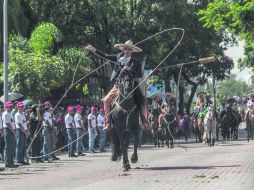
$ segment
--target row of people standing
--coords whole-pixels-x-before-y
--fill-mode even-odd
[[[68,139],[68,153],[69,157],[74,157],[78,156],[74,154],[75,147],[75,143],[76,145],[77,154],[79,155],[83,155],[84,147],[82,142],[82,138],[84,134],[86,131],[82,118],[81,114],[82,112],[82,106],[78,105],[74,108],[70,106],[68,108],[68,113],[65,117],[65,123],[67,131]],[[94,145],[95,139],[98,134],[97,131],[99,132],[100,138],[100,152],[104,152],[105,150],[106,133],[103,129],[104,125],[104,110],[100,108],[98,116],[96,116],[96,108],[92,106],[90,110],[91,111],[89,115],[88,116],[88,124],[89,146],[89,153],[95,153],[94,149]],[[74,111],[76,108],[76,113],[74,116]]]
[[[3,151],[5,166],[6,167],[12,168],[17,167],[21,165],[28,165],[29,163],[25,161],[26,143],[26,139],[29,135],[28,129],[25,116],[23,110],[24,106],[23,102],[18,102],[17,105],[17,113],[13,116],[11,113],[13,107],[13,103],[11,102],[6,102],[5,105],[5,110],[0,118],[1,118],[0,125],[0,130],[1,136],[3,136],[5,146],[4,147],[4,151]],[[16,164],[14,164],[14,156],[15,158]]]
[[[57,138],[60,128],[56,126],[54,120],[58,119],[53,117],[52,110],[52,104],[48,101],[41,105],[32,105],[28,118],[25,117],[24,108],[24,104],[20,102],[16,104],[17,112],[13,117],[12,112],[14,105],[10,102],[5,103],[5,110],[1,117],[2,121],[0,127],[0,136],[3,136],[4,146],[3,156],[6,167],[17,167],[20,165],[25,165],[30,163],[25,162],[26,144],[30,144],[30,142],[26,143],[28,136],[31,138],[31,147],[28,151],[32,158],[32,162],[40,162],[58,160],[58,158],[53,153],[56,149]],[[67,134],[67,138],[69,142],[68,150],[68,154],[70,157],[84,155],[83,137],[86,132],[86,129],[82,115],[82,107],[78,105],[74,107],[68,107],[68,112],[65,117],[64,122]],[[103,130],[104,120],[104,110],[100,109],[100,114],[97,116],[94,125],[94,117],[96,113],[95,107],[91,107],[91,113],[88,118],[89,148],[90,153],[94,153],[94,142],[98,129],[100,136],[100,151],[103,152],[106,138],[106,134]],[[14,157],[16,162],[14,165]],[[72,141],[77,140],[77,143]],[[74,153],[76,149],[77,154]],[[75,109],[76,113],[74,114]]]

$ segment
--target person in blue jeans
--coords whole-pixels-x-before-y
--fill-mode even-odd
[[[94,106],[92,106],[90,110],[91,110],[91,112],[88,116],[88,125],[89,141],[89,151],[91,154],[95,153],[94,148],[94,143],[97,133],[96,126],[97,128],[96,115],[96,110]]]
[[[83,150],[84,152],[83,137],[81,137],[86,131],[82,117],[82,107],[80,105],[76,105],[76,113],[74,117],[74,119],[77,135],[77,140],[78,138],[76,145],[76,151],[79,156],[80,156],[84,155]]]
[[[45,113],[43,115],[43,128],[44,126],[43,133],[44,137],[43,144],[43,154],[45,157],[45,161],[52,162],[53,160],[53,155],[51,154],[49,154],[53,152],[53,130],[55,130],[53,124],[53,119],[52,115],[50,111],[52,107],[52,104],[48,101],[47,100],[44,104],[45,109]]]
[[[74,152],[75,150],[75,143],[72,142],[75,140],[75,131],[74,122],[73,113],[74,115],[73,109],[74,111],[73,107],[69,106],[68,108],[68,112],[66,116],[65,117],[65,123],[67,131],[68,139],[68,156],[71,157],[77,157],[77,154],[76,156]]]
[[[14,168],[19,166],[17,165],[15,165],[13,161],[14,157],[15,146],[15,125],[13,117],[11,113],[13,105],[12,102],[6,102],[5,105],[5,109],[6,109],[2,115],[3,126],[4,144],[5,142],[4,151],[4,157],[5,167],[8,168]]]
[[[99,143],[100,147],[100,152],[105,152],[105,148],[104,150],[105,146],[106,138],[106,133],[104,129],[103,131],[105,119],[104,114],[104,110],[102,107],[99,111],[99,113],[97,117],[97,128],[99,133],[100,139]]]
[[[26,148],[26,138],[27,138],[29,134],[27,130],[28,129],[27,127],[26,118],[23,112],[24,104],[23,102],[18,102],[17,105],[17,113],[15,114],[16,132],[16,161],[17,165],[21,166],[24,165],[29,165],[29,163],[24,160]]]

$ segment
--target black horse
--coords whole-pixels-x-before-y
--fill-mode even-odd
[[[226,139],[230,140],[233,140],[238,138],[238,129],[239,125],[241,122],[241,120],[238,113],[232,109],[233,108],[228,107],[226,113],[225,113],[220,117],[222,118],[221,121],[222,135],[224,140]]]
[[[112,147],[112,155],[111,160],[116,161],[121,158],[121,154],[123,157],[123,171],[127,171],[131,168],[129,163],[128,154],[128,148],[130,141],[132,132],[134,136],[134,152],[131,158],[131,163],[136,163],[138,160],[137,150],[138,144],[139,115],[140,105],[136,102],[142,102],[143,96],[138,88],[133,92],[131,91],[136,87],[136,83],[134,82],[133,75],[131,70],[126,69],[124,73],[123,69],[118,80],[117,85],[119,92],[115,102],[114,108],[112,112],[112,127],[110,131],[113,146]]]
[[[155,147],[159,145],[158,132],[158,120],[156,116],[155,116],[152,112],[149,118],[149,122],[151,126],[150,127],[152,130],[152,135],[154,143],[154,145]]]

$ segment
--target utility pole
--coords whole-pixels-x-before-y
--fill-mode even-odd
[[[213,77],[213,92],[214,106],[215,110],[217,110],[217,106],[216,97],[216,80],[214,74]]]
[[[8,1],[6,0],[4,0],[3,7],[3,53],[4,71],[4,90],[3,88],[4,94],[4,103],[8,101],[8,13],[7,15]]]

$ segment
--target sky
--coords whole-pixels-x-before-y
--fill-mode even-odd
[[[235,64],[235,68],[232,71],[232,73],[236,74],[238,79],[242,79],[246,81],[248,83],[250,83],[250,79],[249,81],[251,75],[250,71],[251,70],[247,68],[241,71],[238,69],[237,68],[237,60],[242,57],[243,57],[244,49],[244,44],[245,43],[241,42],[240,41],[238,46],[228,47],[228,50],[225,52],[227,56],[231,57],[233,60]]]

